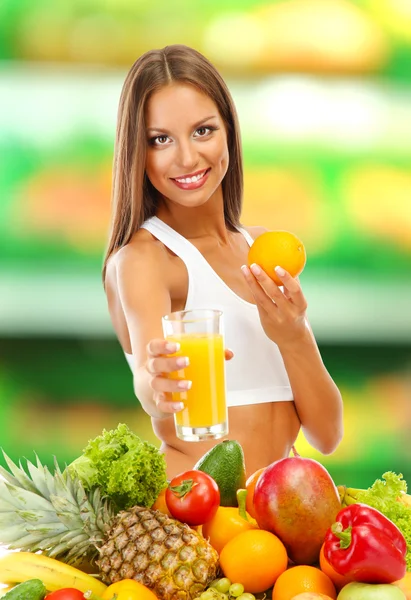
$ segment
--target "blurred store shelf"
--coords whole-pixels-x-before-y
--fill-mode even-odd
[[[98,273],[88,274],[14,273],[0,274],[0,336],[14,336],[110,337],[114,335],[108,312],[102,284]],[[373,343],[411,343],[411,320],[409,316],[411,304],[411,287],[407,281],[392,282],[388,286],[386,282],[368,281],[353,275],[330,274],[324,275],[315,274],[304,277],[303,286],[309,305],[308,317],[319,342],[354,343],[358,342]]]

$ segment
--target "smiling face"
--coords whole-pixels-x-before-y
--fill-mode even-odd
[[[222,196],[221,183],[228,169],[229,158],[225,125],[213,100],[195,87],[187,84],[171,84],[154,93],[147,103],[145,116],[147,141],[146,173],[150,181],[164,199],[179,206],[190,207],[201,206],[212,197]]]

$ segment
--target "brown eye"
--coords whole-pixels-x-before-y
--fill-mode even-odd
[[[211,128],[209,127],[201,127],[197,129],[196,132],[197,133],[199,137],[203,137],[208,134],[211,130]]]
[[[166,143],[168,136],[157,136],[155,139],[160,145]]]
[[[162,136],[156,136],[149,139],[148,142],[150,146],[164,145],[166,144],[168,139],[169,139],[168,136],[164,135],[160,135]]]

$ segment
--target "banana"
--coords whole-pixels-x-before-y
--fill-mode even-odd
[[[344,505],[347,506],[357,503],[362,501],[358,498],[358,492],[362,492],[366,490],[351,488],[346,488],[346,491],[344,499]]]
[[[339,485],[341,486],[337,486],[337,491],[338,490],[342,507],[344,507],[360,502],[357,496],[358,492],[362,492],[366,490],[352,488],[348,488],[344,485]]]
[[[401,494],[397,499],[398,501],[407,506],[411,507],[411,495],[405,493],[401,493]]]
[[[44,555],[27,552],[10,552],[0,558],[0,581],[5,584],[16,583],[20,583],[32,579],[41,579],[49,592],[68,587],[75,588],[83,592],[90,590],[95,594],[101,596],[107,586],[95,578],[73,567],[62,562]]]
[[[341,504],[343,504],[344,498],[345,496],[346,486],[342,485],[338,485],[337,488],[339,495]]]

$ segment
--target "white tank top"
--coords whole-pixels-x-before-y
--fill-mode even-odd
[[[223,314],[223,322],[225,346],[233,351],[234,356],[230,361],[226,361],[227,406],[237,406],[279,401],[293,401],[293,395],[288,376],[278,346],[267,337],[261,325],[257,307],[235,294],[212,268],[197,248],[190,242],[157,217],[152,217],[141,226],[146,229],[184,262],[188,272],[188,291],[185,310],[203,308],[222,310]],[[252,244],[253,240],[246,230],[238,228],[245,238],[248,244]],[[132,367],[132,355],[125,354],[128,361]]]

